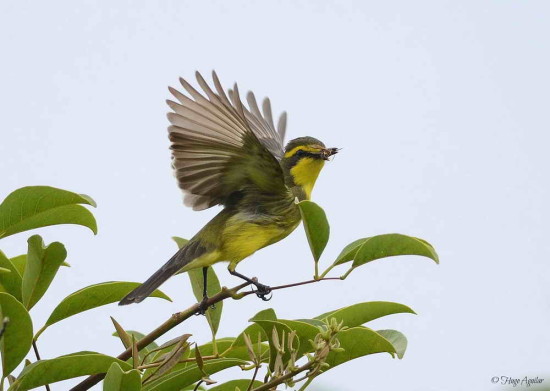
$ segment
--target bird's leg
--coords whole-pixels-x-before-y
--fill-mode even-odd
[[[234,270],[228,269],[231,275],[232,275],[236,276],[252,284],[256,287],[256,295],[260,298],[265,301],[269,301],[270,300],[272,296],[270,294],[272,291],[270,287],[266,285],[259,283],[256,278],[252,278],[252,279],[243,275],[239,273]]]
[[[197,315],[206,315],[208,297],[207,290],[208,265],[207,267],[202,267],[203,277],[203,298],[201,302],[197,311]]]

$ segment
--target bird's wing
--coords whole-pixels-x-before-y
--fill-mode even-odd
[[[279,133],[274,129],[269,100],[263,102],[264,115],[260,113],[253,94],[249,93],[248,98],[250,110],[246,109],[241,102],[236,84],[227,97],[217,77],[213,72],[215,93],[197,71],[197,80],[205,95],[201,94],[183,79],[179,79],[189,97],[172,88],[169,90],[179,102],[167,101],[173,112],[168,113],[168,118],[172,125],[168,128],[173,160],[172,163],[179,186],[184,192],[184,203],[196,210],[202,210],[218,204],[225,204],[235,192],[252,187],[262,192],[279,193],[286,192],[283,175],[279,160],[283,155],[283,143],[286,115],[282,115],[279,124]]]

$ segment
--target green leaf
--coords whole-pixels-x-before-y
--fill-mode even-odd
[[[67,255],[65,248],[60,242],[54,242],[45,247],[42,238],[38,235],[33,235],[28,240],[27,264],[22,279],[22,297],[23,303],[27,309],[32,308],[45,293]]]
[[[33,331],[33,325],[29,314],[22,304],[8,293],[0,293],[0,321],[5,318],[10,319],[5,326],[4,333],[0,340],[0,351],[2,355],[2,360],[3,376],[6,376],[12,372],[26,356],[32,345]]]
[[[337,265],[353,260],[357,252],[364,242],[370,238],[363,238],[354,241],[346,246],[341,252],[335,260],[334,264]]]
[[[88,196],[46,186],[31,186],[18,189],[7,196],[0,206],[0,238],[24,231],[42,227],[60,224],[76,224],[90,228],[96,235],[97,231],[96,220],[90,211],[79,204],[86,204],[96,207],[95,202]]]
[[[429,243],[422,239],[399,234],[386,234],[358,240],[345,247],[335,262],[336,265],[354,260],[352,266],[354,268],[374,260],[387,257],[405,255],[415,255],[424,256],[432,259],[439,264],[439,258],[433,247]],[[360,244],[359,248],[356,247]]]
[[[267,336],[268,341],[270,350],[270,355],[269,366],[272,371],[275,365],[275,360],[277,356],[278,351],[273,339],[273,330],[275,329],[279,337],[279,342],[282,342],[282,338],[283,332],[285,335],[285,342],[288,336],[292,331],[289,326],[277,321],[259,320],[253,321],[258,324],[262,327],[264,331]],[[282,355],[283,363],[287,363],[290,358],[290,354],[289,349],[288,350],[285,345],[285,351]]]
[[[317,263],[327,244],[329,238],[330,230],[326,215],[323,209],[312,201],[305,200],[298,203],[299,208],[302,216],[304,228],[305,230],[309,245],[315,261]]]
[[[109,368],[109,369],[103,383],[103,391],[141,391],[141,376],[138,370],[123,371],[119,364],[114,361]]]
[[[248,334],[252,341],[257,341],[258,334],[262,335],[262,341],[266,341],[267,337],[262,327],[258,324],[254,323],[246,328],[235,340],[232,345],[232,349],[246,346],[244,338],[244,334]],[[248,321],[253,322],[257,320],[271,320],[275,321],[277,318],[275,311],[270,308],[259,312],[253,317]]]
[[[116,335],[121,341],[125,349],[131,348],[132,344],[132,336],[128,334],[120,324],[111,316],[111,320],[116,330],[116,332],[112,335]]]
[[[237,380],[232,380],[228,382],[224,383],[208,389],[208,391],[234,391],[237,387],[243,391],[247,390],[251,382],[251,379],[241,379]],[[253,383],[253,388],[261,386],[263,384],[261,381],[255,380]]]
[[[208,308],[205,315],[213,336],[215,336],[219,328],[223,307],[223,300],[215,304],[214,308]],[[190,270],[187,272],[191,283],[194,295],[199,302],[203,300],[203,289],[204,285],[202,268]],[[207,276],[207,294],[210,298],[221,291],[221,286],[218,278],[213,268],[214,267],[208,267]]]
[[[291,330],[295,330],[298,338],[300,342],[300,346],[297,353],[297,358],[301,357],[304,353],[313,351],[313,347],[309,342],[309,340],[314,340],[315,336],[321,331],[318,327],[302,321],[290,320],[279,319],[276,321],[288,326]]]
[[[47,327],[66,318],[82,312],[108,304],[120,301],[124,297],[134,289],[140,285],[140,283],[132,282],[112,281],[114,282],[106,282],[93,285],[83,288],[69,295],[56,307],[39,333],[43,332]],[[155,290],[149,297],[156,297],[171,301],[169,297],[159,290]]]
[[[24,254],[17,256],[10,259],[11,262],[15,267],[18,271],[21,276],[23,276],[26,265],[27,254]]]
[[[186,245],[189,241],[188,239],[180,238],[182,237],[173,236],[172,238],[177,245],[179,249]]]
[[[360,303],[325,313],[316,317],[315,319],[322,320],[335,317],[338,322],[344,321],[344,326],[352,327],[356,327],[368,322],[388,315],[400,313],[406,313],[417,314],[409,307],[402,304],[390,302],[376,301],[378,302],[368,302]]]
[[[22,296],[21,292],[22,282],[22,276],[17,268],[9,258],[0,250],[0,267],[10,271],[9,273],[4,273],[0,274],[0,287],[4,289],[1,290],[10,294],[15,297],[18,301],[22,302]]]
[[[397,357],[400,359],[402,359],[404,355],[407,348],[407,340],[404,334],[398,331],[394,330],[377,330],[376,332],[381,335],[392,344],[396,351]]]
[[[156,369],[151,377],[146,380],[149,381],[155,381],[152,379],[157,379],[174,369],[174,368],[189,350],[189,344],[187,341],[191,334],[187,334],[182,336],[179,340],[163,358],[160,364]]]
[[[132,369],[129,364],[110,356],[92,352],[81,352],[46,360],[42,360],[35,362],[24,368],[18,379],[8,391],[26,391],[43,385],[77,377],[107,372],[113,363],[117,363],[123,370],[127,371]]]
[[[387,340],[379,334],[372,330],[364,327],[355,327],[340,332],[336,335],[341,345],[339,346],[345,350],[340,352],[334,351],[330,352],[326,361],[331,368],[356,358],[372,354],[385,352],[389,353],[393,356],[396,352],[394,346]]]
[[[131,335],[129,336],[134,336],[136,340],[137,341],[141,340],[146,335],[142,333],[137,331],[131,330],[125,330],[126,334]],[[140,352],[142,352],[146,353],[154,349],[158,348],[158,346],[154,341],[147,345],[146,347],[142,348]],[[118,337],[118,333],[116,332],[115,332],[111,335],[117,337]]]
[[[202,379],[202,373],[196,364],[193,364],[182,369],[168,373],[161,378],[146,384],[143,388],[144,391],[168,391],[179,390]],[[246,361],[235,359],[212,359],[204,362],[204,371],[210,374],[212,374],[231,367],[242,365],[247,365]]]
[[[194,269],[187,272],[189,277],[194,295],[198,302],[203,300],[204,281],[202,268]],[[219,328],[223,306],[223,301],[218,302],[214,308],[208,308],[205,315],[213,336],[215,336]],[[207,276],[207,294],[210,298],[221,291],[221,286],[218,278],[213,268],[214,267],[208,267]],[[179,248],[185,246],[188,240],[178,237],[171,237],[177,244]]]

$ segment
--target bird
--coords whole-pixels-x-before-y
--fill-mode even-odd
[[[269,301],[270,287],[237,272],[236,267],[241,261],[263,248],[280,241],[294,231],[301,221],[301,214],[297,202],[310,199],[315,182],[326,161],[338,152],[339,148],[327,148],[323,142],[310,136],[296,138],[284,145],[287,120],[286,111],[281,114],[275,127],[269,98],[264,98],[260,112],[254,93],[247,92],[248,109],[241,100],[237,84],[225,92],[215,71],[212,71],[213,89],[198,71],[195,75],[202,93],[181,77],[180,82],[187,95],[169,86],[169,90],[176,100],[166,100],[171,110],[167,115],[170,124],[168,128],[173,172],[184,195],[184,204],[195,210],[204,210],[220,204],[223,209],[148,279],[121,300],[118,305],[125,305],[142,301],[174,274],[202,268],[204,289],[200,310],[204,314],[207,298],[207,268],[218,262],[228,262],[228,272],[256,286],[256,296]]]

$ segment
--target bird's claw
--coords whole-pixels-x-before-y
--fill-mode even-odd
[[[205,315],[208,308],[208,307],[207,303],[209,298],[206,296],[205,296],[200,303],[195,315],[199,316],[200,315]],[[214,308],[214,305],[212,305],[211,308]]]
[[[257,297],[258,297],[264,301],[268,301],[271,300],[272,296],[272,290],[269,286],[257,283],[256,286],[256,293]]]

